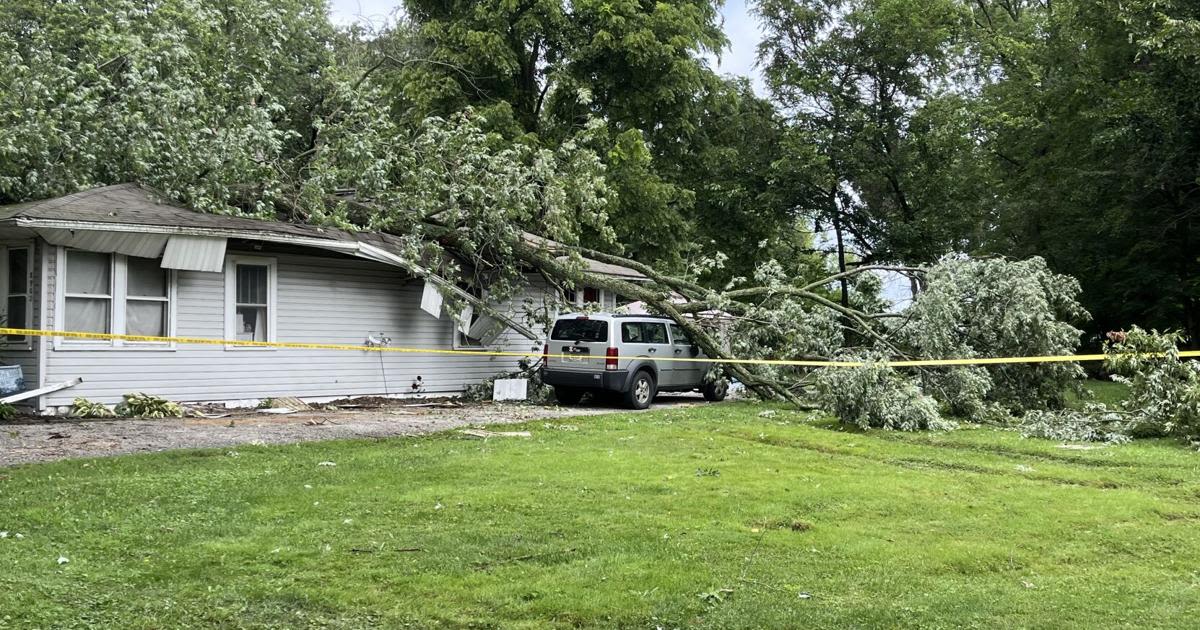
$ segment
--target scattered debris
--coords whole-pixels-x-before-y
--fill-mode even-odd
[[[568,547],[567,549],[544,552],[544,553],[529,554],[510,558],[491,561],[476,562],[474,567],[478,570],[485,570],[493,566],[526,561],[553,555],[574,553],[577,549]]]
[[[525,401],[528,397],[528,379],[517,378],[513,379],[497,379],[493,381],[493,401]]]
[[[811,593],[805,592],[801,591],[803,592],[798,593],[798,598],[801,599],[806,599],[804,600],[810,599],[813,597]]]
[[[284,408],[291,409],[295,411],[311,411],[312,407],[298,398],[290,396],[282,397],[272,398],[272,407],[279,408]]]
[[[57,565],[61,565],[65,564],[69,562],[69,559],[65,557],[60,555],[57,560]]]
[[[220,419],[228,417],[232,415],[231,413],[206,413],[195,408],[186,408],[186,413],[191,416],[207,419]]]
[[[527,431],[508,431],[502,432],[477,429],[465,429],[458,432],[471,437],[486,439],[496,437],[515,437],[528,438],[532,436],[531,432]]]
[[[323,461],[316,464],[319,466],[333,467],[336,466],[336,463],[331,461]]]
[[[1071,450],[1093,450],[1103,448],[1103,446],[1099,445],[1075,444],[1059,444],[1056,448]]]
[[[450,408],[458,408],[463,406],[462,404],[447,400],[448,401],[439,402],[417,403],[403,405],[404,407],[415,408],[427,408],[431,407]]]
[[[695,474],[698,477],[707,477],[705,476],[717,477],[721,475],[719,469],[702,467],[696,469]]]
[[[270,408],[261,409],[257,410],[258,413],[277,414],[288,414],[295,413],[298,411],[290,408],[282,407],[274,407]]]
[[[48,439],[66,439],[70,437],[70,435],[59,432],[56,432],[49,434]]]
[[[778,414],[777,410],[771,409],[758,412],[757,416],[761,418],[769,418],[773,417]]]
[[[82,378],[76,378],[67,381],[33,390],[26,391],[17,393],[0,399],[0,403],[12,403],[21,401],[66,389],[82,383]]]

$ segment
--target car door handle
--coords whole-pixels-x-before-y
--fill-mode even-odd
[[[652,347],[648,349],[648,352],[652,353],[656,353],[657,351],[657,349]]]
[[[680,349],[675,349],[674,352],[676,354],[681,354],[682,350]]]

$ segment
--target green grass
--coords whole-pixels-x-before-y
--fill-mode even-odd
[[[783,410],[765,419],[758,405],[731,404],[530,424],[533,439],[473,440],[454,433],[417,438],[193,451],[36,465],[0,471],[0,559],[0,627],[592,627],[1194,627],[1200,603],[1200,454],[1167,440],[1075,451],[990,428],[919,434],[842,432],[830,423]]]

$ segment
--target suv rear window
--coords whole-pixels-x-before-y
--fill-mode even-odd
[[[569,319],[556,321],[551,334],[551,339],[563,341],[602,342],[608,342],[608,322],[603,320]]]

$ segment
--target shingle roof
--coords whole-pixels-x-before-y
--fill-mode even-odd
[[[400,239],[390,234],[370,232],[349,232],[338,229],[234,216],[198,212],[171,201],[156,191],[136,184],[126,183],[95,188],[57,198],[23,203],[0,207],[0,221],[36,220],[190,229],[245,232],[241,237],[252,240],[264,234],[370,244],[400,254]],[[589,272],[632,279],[644,279],[643,275],[632,269],[586,259]],[[526,240],[555,251],[565,247],[560,243],[527,233]]]

